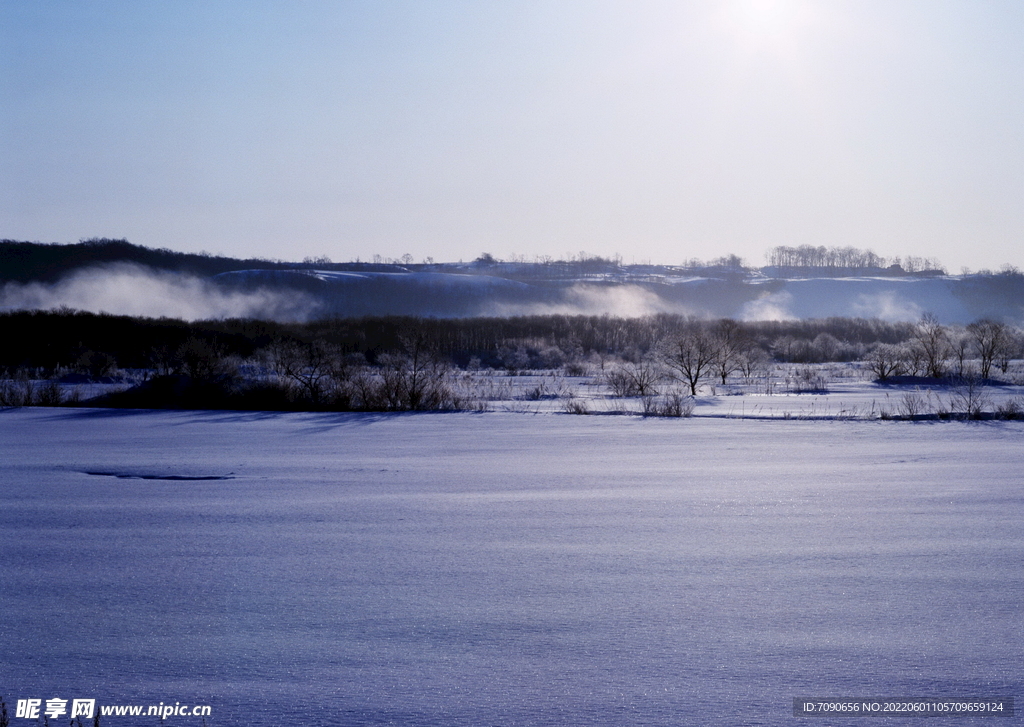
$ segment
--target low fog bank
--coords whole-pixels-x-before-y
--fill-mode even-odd
[[[602,315],[631,318],[660,314],[676,314],[708,319],[729,318],[746,321],[786,321],[833,317],[875,318],[888,322],[913,322],[930,312],[946,325],[962,325],[985,316],[1019,326],[1024,320],[1024,298],[1016,288],[998,285],[1006,281],[945,278],[917,279],[842,278],[797,279],[685,278],[654,276],[644,280],[570,279],[525,282],[486,274],[372,273],[329,275],[296,271],[243,271],[217,276],[225,284],[246,292],[261,286],[303,293],[320,302],[322,314],[345,317],[392,315],[450,318],[549,315]]]
[[[1018,326],[1024,321],[1024,297],[1009,278],[978,278],[882,279],[877,278],[757,279],[676,278],[652,276],[644,279],[567,279],[525,282],[495,275],[416,272],[327,272],[311,270],[244,270],[208,277],[154,269],[133,263],[114,263],[75,270],[55,282],[10,282],[0,287],[0,310],[47,310],[61,307],[120,315],[181,318],[185,320],[247,318],[292,322],[329,317],[400,316],[448,318],[574,315],[634,318],[659,314],[675,314],[708,319],[729,318],[745,321],[788,321],[837,316],[881,319],[888,322],[916,321],[929,312],[945,325],[962,325],[985,316]]]
[[[766,286],[750,286],[739,281],[708,279],[694,279],[683,282],[668,282],[655,278],[642,282],[597,279],[591,280],[564,279],[527,282],[486,274],[467,274],[371,272],[331,274],[320,271],[274,271],[250,270],[230,272],[216,277],[217,281],[233,289],[247,291],[262,287],[300,291],[320,301],[322,314],[343,317],[388,315],[451,318],[532,316],[537,315],[605,315],[623,318],[632,318],[665,313],[709,318],[736,317],[744,305],[762,293]]]
[[[991,301],[981,301],[974,307],[961,295],[960,281],[947,278],[890,280],[866,278],[778,280],[754,300],[744,305],[736,317],[745,321],[770,320],[799,320],[811,318],[842,317],[875,318],[889,322],[910,322],[919,320],[925,313],[930,313],[946,324],[964,324],[981,317],[1014,317],[1007,308]]]
[[[534,284],[488,275],[429,273],[370,272],[334,274],[317,271],[271,271],[254,270],[232,272],[217,276],[216,280],[227,289],[245,292],[269,288],[307,296],[318,301],[321,315],[352,317],[389,315],[446,318],[503,317],[555,314],[572,315],[610,315],[620,317],[635,317],[665,312],[686,313],[692,312],[639,286],[618,284],[595,285],[568,281]]]
[[[701,312],[679,301],[675,301],[659,295],[656,291],[638,285],[628,284],[597,285],[580,283],[558,290],[554,300],[534,302],[516,302],[496,303],[487,307],[484,314],[490,317],[500,317],[546,315],[586,316],[601,315],[623,318],[637,318],[664,313],[686,315],[697,314]]]
[[[54,283],[8,283],[0,289],[0,310],[47,310],[65,307],[89,312],[148,317],[167,317],[188,320],[238,318],[257,318],[287,322],[308,320],[320,314],[322,304],[313,297],[298,291],[258,287],[242,290],[223,286],[210,279],[179,273],[157,270],[130,263],[115,263],[76,270]]]

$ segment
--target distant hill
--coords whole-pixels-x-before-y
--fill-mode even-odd
[[[325,260],[294,262],[233,258],[150,249],[121,240],[100,239],[65,245],[0,240],[0,309],[55,307],[61,305],[120,314],[202,317],[253,316],[299,318],[332,316],[399,315],[450,317],[499,316],[555,313],[631,316],[671,313],[753,320],[822,318],[836,316],[911,321],[933,312],[944,324],[963,324],[986,317],[1018,325],[1024,324],[1024,276],[1016,271],[950,277],[932,269],[908,275],[897,267],[855,268],[815,267],[751,269],[732,265],[689,266],[627,265],[600,258],[542,262],[500,262],[486,255],[471,263],[335,263]],[[132,276],[145,279],[135,297],[100,294],[121,290]],[[192,306],[184,312],[174,305],[163,314],[160,300],[176,301],[184,296]]]
[[[24,283],[36,281],[55,282],[70,272],[85,267],[120,262],[132,263],[156,269],[185,273],[205,277],[233,270],[258,267],[265,269],[286,269],[288,264],[264,260],[243,260],[203,254],[182,253],[166,249],[154,249],[132,244],[124,239],[89,239],[75,244],[46,244],[0,239],[0,282],[11,281]]]

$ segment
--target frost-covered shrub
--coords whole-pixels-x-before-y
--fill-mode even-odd
[[[809,351],[815,362],[835,361],[841,345],[839,341],[833,336],[827,332],[819,333],[812,342]]]
[[[615,397],[652,396],[657,394],[657,387],[664,377],[663,373],[656,363],[648,360],[643,360],[636,362],[626,362],[604,376],[604,383]]]
[[[31,403],[36,406],[53,407],[64,405],[66,397],[62,388],[58,382],[54,381],[47,381],[36,388],[34,398]]]
[[[900,416],[908,419],[916,417],[924,413],[926,408],[926,401],[919,390],[905,392],[900,398],[897,405]]]
[[[1024,366],[1021,365],[1021,362],[1016,362],[1007,366],[1007,371],[1003,372],[1011,383],[1018,386],[1024,386]]]
[[[1024,418],[1024,404],[1020,397],[1013,397],[1002,402],[997,406],[996,411],[997,415],[1002,419],[1012,420]]]
[[[631,380],[621,369],[617,369],[608,373],[603,377],[605,385],[614,397],[628,397],[636,395],[635,389]]]
[[[506,401],[514,398],[514,391],[512,385],[503,378],[497,380],[492,377],[471,377],[465,382],[470,394],[469,398],[481,401]]]
[[[586,400],[577,397],[570,393],[564,397],[562,404],[563,411],[570,414],[582,415],[586,415],[590,413],[589,406]]]
[[[115,357],[107,353],[88,350],[81,354],[78,359],[76,367],[79,372],[86,375],[94,380],[104,377],[110,376],[116,371],[117,363]]]
[[[985,392],[980,379],[976,377],[965,377],[958,380],[957,384],[950,389],[949,396],[949,408],[951,414],[969,419],[979,419],[986,408],[990,403],[990,399]]]
[[[5,378],[0,381],[0,407],[44,406],[49,407],[61,406],[78,401],[77,393],[70,397],[56,380],[38,382],[29,378],[29,373],[25,370],[19,370],[13,378]]]
[[[643,398],[643,416],[671,417],[691,417],[695,406],[695,400],[693,396],[674,391],[660,397],[651,396]]]
[[[556,346],[551,346],[540,350],[537,357],[542,368],[549,369],[556,369],[562,367],[565,360],[565,356],[561,350]]]
[[[926,375],[933,378],[942,378],[946,372],[947,366],[947,359],[953,354],[948,329],[940,324],[935,314],[925,314],[918,324],[917,332],[911,343],[911,348],[919,352]]]
[[[589,374],[589,370],[586,364],[581,361],[575,360],[577,361],[570,361],[564,364],[564,371],[567,376],[580,377],[585,376]]]
[[[756,378],[767,373],[771,363],[770,356],[762,349],[758,347],[754,347],[741,352],[737,359],[738,370],[743,377],[744,381],[747,385],[752,385]]]
[[[386,355],[379,358],[380,366],[375,370],[365,370],[352,380],[351,403],[353,409],[373,411],[438,410],[460,409],[463,403],[455,391],[450,367],[427,356],[408,356]]]
[[[191,337],[178,347],[173,357],[175,372],[183,375],[195,382],[210,382],[234,376],[237,370],[237,361],[232,357],[227,356],[224,350],[201,338]]]
[[[541,382],[534,387],[527,389],[523,395],[523,399],[536,401],[553,396],[548,390],[543,382]]]
[[[33,390],[31,381],[1,380],[0,383],[0,406],[5,407],[19,407],[29,405],[31,401]]]
[[[828,393],[828,382],[826,378],[820,370],[808,366],[800,368],[788,378],[787,387],[791,393],[813,393],[824,394]]]
[[[528,352],[524,346],[520,345],[515,346],[511,345],[506,345],[499,349],[497,356],[501,366],[511,372],[515,372],[530,367],[530,357]]]
[[[877,380],[884,381],[904,373],[904,352],[900,346],[889,344],[880,344],[871,351],[866,361],[868,370],[873,373]]]

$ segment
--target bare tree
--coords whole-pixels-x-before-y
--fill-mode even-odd
[[[967,376],[958,379],[949,392],[949,404],[951,413],[967,419],[979,419],[990,402],[989,397],[985,394],[981,379],[975,376]]]
[[[868,369],[875,374],[876,378],[883,381],[904,373],[904,352],[901,347],[889,344],[880,344],[873,349],[869,355],[867,361]]]
[[[606,375],[605,380],[606,385],[611,389],[614,396],[624,397],[631,396],[653,396],[658,394],[657,385],[663,379],[664,375],[657,363],[648,359],[644,358],[637,362],[625,363]]]
[[[778,360],[790,362],[800,358],[800,353],[801,349],[806,349],[806,341],[801,341],[791,335],[786,335],[778,337],[772,341],[771,346],[772,352]]]
[[[294,384],[314,404],[321,403],[338,365],[339,353],[332,347],[319,339],[309,343],[291,342],[286,343],[278,342],[271,345],[266,351],[269,365],[282,377]]]
[[[408,379],[406,395],[409,409],[434,408],[435,402],[431,400],[436,396],[437,390],[447,376],[447,367],[442,365],[435,353],[428,345],[426,338],[422,334],[402,337],[402,343],[406,350]]]
[[[810,346],[811,357],[814,362],[827,362],[837,360],[841,345],[840,341],[830,334],[826,332],[822,332],[815,337]]]
[[[423,334],[413,334],[400,337],[405,351],[401,354],[384,354],[377,359],[380,364],[375,376],[362,375],[354,382],[359,394],[363,408],[390,410],[418,410],[456,408],[458,404],[457,397],[450,383],[450,367],[440,359]]]
[[[174,367],[177,372],[186,376],[195,382],[209,382],[232,373],[233,367],[222,349],[218,346],[203,339],[191,336],[187,341],[180,345],[174,355]]]
[[[999,367],[1000,371],[1004,374],[1008,372],[1010,361],[1015,357],[1019,356],[1024,349],[1024,337],[1019,329],[1009,329],[1005,344],[1001,348],[998,354],[995,362]]]
[[[942,378],[945,373],[946,360],[951,351],[948,334],[945,327],[941,325],[934,314],[926,313],[920,321],[914,341],[922,353],[925,365],[926,375],[935,378]]]
[[[662,358],[665,364],[670,370],[672,376],[689,387],[691,395],[695,396],[701,380],[711,373],[718,347],[715,339],[701,324],[690,324],[687,328],[665,343],[662,348]]]
[[[754,345],[749,348],[742,351],[738,359],[738,369],[744,378],[746,383],[750,384],[755,376],[768,370],[770,359],[769,355],[759,346]]]
[[[949,349],[954,365],[954,375],[958,377],[962,377],[969,374],[968,367],[968,362],[972,355],[974,347],[974,341],[971,335],[968,334],[965,329],[957,327],[948,332],[948,337]]]
[[[989,319],[983,319],[967,325],[967,332],[974,342],[975,347],[980,359],[980,375],[982,379],[989,379],[993,363],[1004,349],[1008,346],[1010,339],[1008,328],[1005,324]]]
[[[166,343],[163,343],[151,348],[148,355],[150,365],[157,376],[161,376],[170,375],[175,370],[175,356]]]
[[[717,325],[714,332],[715,343],[717,348],[713,365],[716,376],[720,378],[722,384],[725,385],[728,376],[740,368],[742,351],[744,347],[743,333],[739,323],[731,319],[722,319]]]
[[[909,341],[898,345],[898,349],[901,355],[901,373],[912,376],[925,375],[927,372],[924,353],[921,347],[914,341]]]
[[[108,353],[89,350],[83,353],[79,358],[77,364],[80,370],[94,380],[113,374],[117,367],[116,359]]]

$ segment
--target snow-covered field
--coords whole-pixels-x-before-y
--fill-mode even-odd
[[[917,384],[877,384],[863,363],[775,364],[747,379],[733,373],[725,386],[706,379],[700,386],[689,415],[693,417],[845,419],[883,419],[943,414],[954,416],[962,414],[969,394],[981,410],[993,415],[1018,408],[1024,417],[1024,362],[1014,361],[1003,385],[978,386],[969,392],[960,387],[923,380]],[[567,376],[560,372],[526,372],[518,377],[492,371],[462,373],[461,389],[466,399],[477,400],[485,410],[524,413],[557,413],[572,410],[570,402],[582,403],[582,411],[593,415],[611,414],[642,415],[645,407],[642,397],[614,397],[601,371],[596,370],[585,376]],[[662,399],[670,393],[688,394],[689,388],[664,380],[656,386]]]
[[[209,725],[790,724],[796,697],[989,698],[1022,695],[1024,556],[1024,422],[925,422],[538,415],[507,412],[431,414],[304,414],[161,412],[39,408],[0,411],[0,691],[12,711],[16,699],[95,698],[102,704],[210,704]],[[108,717],[103,725],[158,724],[158,720]],[[864,724],[864,719],[810,719],[816,724]],[[198,718],[170,717],[168,723],[199,724]]]

